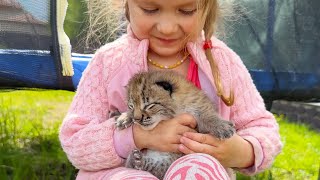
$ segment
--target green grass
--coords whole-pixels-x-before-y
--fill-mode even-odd
[[[289,179],[315,179],[315,180],[319,177],[320,163],[320,136],[319,132],[314,131],[310,130],[307,126],[302,126],[298,124],[284,122],[286,121],[280,120],[279,123],[281,128],[280,131],[284,145],[283,153],[279,155],[275,162],[272,172],[279,175],[279,177]]]
[[[251,178],[245,177],[239,175],[239,179],[266,179],[295,180],[318,180],[319,176],[320,164],[320,133],[313,130],[306,125],[291,123],[287,122],[283,116],[277,117],[280,128],[281,139],[284,145],[283,150],[276,159],[274,163],[272,168],[264,173]]]
[[[21,90],[17,91],[11,90],[4,90],[0,91],[0,179],[74,179],[75,175],[75,170],[68,161],[64,153],[61,149],[59,141],[57,136],[60,123],[65,114],[74,94],[73,92],[49,90]]]
[[[72,99],[74,92],[56,90],[48,90],[31,89],[27,90],[0,90],[0,179],[68,179],[75,179],[76,171],[68,161],[60,146],[58,138],[58,129],[62,120],[66,113]],[[289,180],[293,179],[302,180],[317,180],[319,172],[320,156],[320,133],[309,129],[307,126],[293,123],[289,123],[282,117],[277,117],[280,127],[281,136],[284,146],[282,153],[277,158],[272,168],[264,173],[253,177],[246,177],[238,174],[238,179],[256,179],[267,180],[272,179]]]

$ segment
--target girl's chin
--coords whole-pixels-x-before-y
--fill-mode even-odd
[[[161,56],[175,56],[182,51],[182,48],[174,47],[163,47],[155,46],[157,47],[150,46],[150,47],[149,51],[150,50],[154,53]]]

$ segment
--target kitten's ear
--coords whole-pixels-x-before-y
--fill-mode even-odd
[[[170,97],[173,91],[173,87],[172,84],[171,84],[167,81],[159,81],[155,83],[159,86],[160,86],[167,91],[169,91],[170,95]]]

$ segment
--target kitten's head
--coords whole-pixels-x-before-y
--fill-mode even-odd
[[[128,107],[129,109],[128,113],[129,117],[133,118],[134,122],[140,124],[142,128],[148,130],[152,129],[162,120],[166,120],[171,118],[175,116],[176,110],[176,106],[173,97],[175,94],[178,87],[175,80],[171,78],[167,75],[162,72],[144,72],[135,75],[129,82],[127,87],[127,91]]]

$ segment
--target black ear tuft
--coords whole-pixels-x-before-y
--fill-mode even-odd
[[[170,93],[170,97],[173,91],[173,87],[172,84],[171,84],[167,81],[160,81],[156,82],[157,85],[162,87],[164,89]]]

